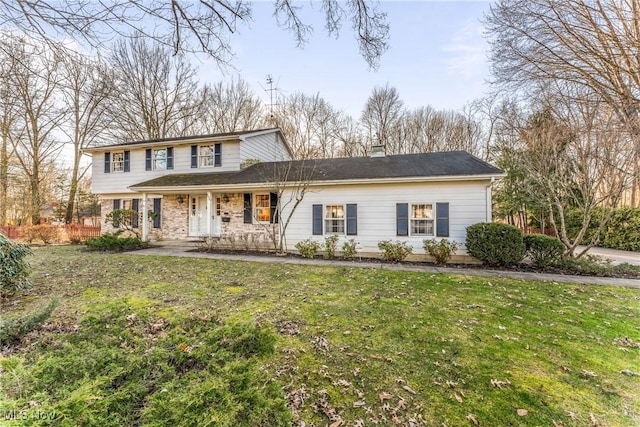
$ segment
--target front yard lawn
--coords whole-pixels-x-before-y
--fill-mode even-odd
[[[0,415],[14,416],[6,425],[122,425],[275,426],[279,425],[352,426],[391,425],[416,426],[638,426],[640,421],[640,290],[515,280],[354,268],[229,262],[216,260],[86,253],[73,246],[34,249],[32,288],[1,302],[0,315],[5,322],[37,311],[54,298],[60,299],[48,322],[0,354]]]

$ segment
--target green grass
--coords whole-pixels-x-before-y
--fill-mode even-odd
[[[6,425],[286,425],[304,420],[307,425],[329,425],[341,418],[344,426],[371,425],[473,425],[470,414],[485,426],[593,425],[640,426],[640,377],[621,374],[622,369],[640,373],[640,348],[629,344],[640,342],[640,290],[450,275],[442,275],[355,268],[228,262],[215,260],[87,253],[73,247],[37,248],[31,259],[33,287],[2,303],[1,316],[7,320],[27,316],[57,296],[60,302],[47,326],[26,336],[19,346],[0,356],[0,412],[25,410],[27,420],[5,421]],[[38,419],[37,413],[56,413],[55,421]],[[518,408],[528,410],[526,417],[517,415]]]

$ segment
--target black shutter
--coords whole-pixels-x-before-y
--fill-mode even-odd
[[[319,204],[314,204],[312,207],[312,235],[323,235],[323,205]]]
[[[113,202],[113,210],[115,211],[120,209],[120,199],[114,199]],[[115,217],[112,225],[115,227],[119,227],[119,222],[117,219],[117,217]]]
[[[409,223],[408,214],[408,203],[398,203],[396,206],[397,236],[408,236],[408,221]]]
[[[244,193],[244,223],[246,224],[250,224],[253,222],[252,201],[252,197],[251,193]]]
[[[191,168],[197,168],[198,166],[198,146],[196,145],[192,145],[191,148]]]
[[[214,167],[218,167],[222,166],[221,154],[221,143],[216,143],[214,146]]]
[[[154,216],[153,223],[153,228],[160,228],[161,226],[161,198],[154,198],[153,201],[153,210],[155,214]]]
[[[130,172],[130,151],[124,151],[124,172]]]
[[[148,171],[152,170],[152,157],[151,159],[152,154],[152,150],[150,149],[146,149],[145,152],[145,170]]]
[[[270,193],[270,223],[275,224],[277,224],[279,220],[279,213],[277,208],[278,206],[278,193],[272,193],[274,192]]]
[[[357,235],[357,204],[346,204],[346,235]]]
[[[174,151],[173,147],[168,147],[167,150],[167,169],[173,169],[174,165],[174,160],[173,155]]]
[[[110,159],[111,159],[110,152],[105,152],[104,155],[104,173],[109,173],[111,172]]]
[[[436,236],[441,237],[449,237],[449,203],[436,203]]]
[[[131,224],[133,228],[138,228],[139,224],[139,199],[133,199],[132,202],[132,209],[135,213],[132,216],[131,220]]]

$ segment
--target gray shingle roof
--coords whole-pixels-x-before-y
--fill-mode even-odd
[[[114,147],[129,146],[143,144],[166,143],[205,139],[227,137],[233,137],[266,131],[279,130],[279,128],[266,128],[262,129],[259,129],[247,131],[240,131],[220,133],[189,136],[154,139],[133,141],[123,143],[92,147],[89,149],[98,149]]]
[[[394,155],[379,157],[362,157],[304,160],[259,163],[239,171],[178,174],[167,175],[131,186],[136,189],[163,187],[182,187],[224,185],[262,184],[266,182],[281,181],[295,182],[301,180],[317,182],[341,180],[368,180],[398,178],[471,176],[476,175],[503,175],[504,171],[463,151]]]

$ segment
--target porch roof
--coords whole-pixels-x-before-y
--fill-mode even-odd
[[[420,178],[427,180],[442,179],[443,181],[459,179],[463,177],[500,177],[505,175],[502,170],[464,151],[395,155],[376,157],[361,157],[303,160],[259,163],[238,171],[230,172],[205,172],[167,175],[133,185],[129,188],[136,190],[146,190],[162,188],[178,188],[186,187],[263,185],[267,183],[276,183],[350,181],[382,180],[387,179],[398,181]]]

